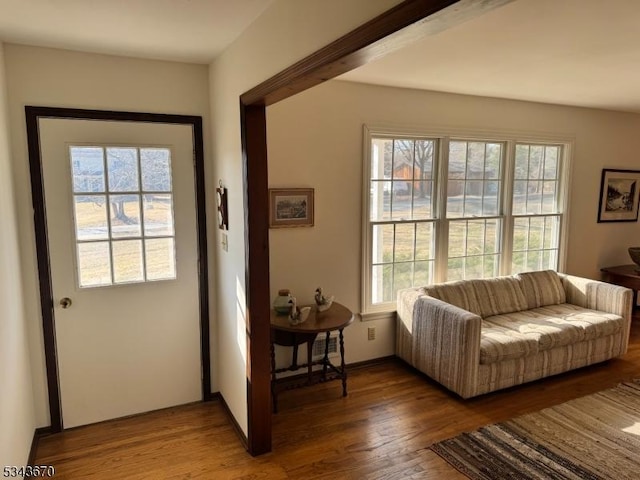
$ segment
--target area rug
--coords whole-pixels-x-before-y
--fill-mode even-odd
[[[640,379],[633,382],[621,384],[614,388],[583,397],[549,408],[504,422],[487,426],[471,433],[465,433],[433,445],[431,449],[459,471],[472,479],[492,480],[507,479],[640,479]]]

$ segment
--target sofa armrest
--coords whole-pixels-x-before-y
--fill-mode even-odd
[[[412,317],[413,345],[413,365],[432,378],[464,398],[468,398],[475,395],[480,355],[481,317],[465,310],[423,294],[415,300]]]
[[[633,293],[630,289],[600,281],[564,274],[559,274],[566,293],[567,302],[582,307],[614,314],[621,316],[625,320],[624,331],[624,337],[622,343],[620,355],[625,353],[627,348],[631,323],[633,303]]]
[[[612,313],[619,315],[630,320],[632,308],[632,291],[627,288],[596,280],[579,277],[565,274],[559,274],[566,293],[567,302],[576,305],[586,308]]]

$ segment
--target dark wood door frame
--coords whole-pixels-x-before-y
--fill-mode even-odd
[[[55,333],[55,321],[48,239],[39,129],[39,118],[60,119],[76,119],[188,125],[192,127],[195,165],[194,179],[195,183],[198,255],[199,307],[201,362],[201,384],[203,401],[211,399],[210,337],[209,312],[208,265],[205,206],[204,158],[202,117],[196,116],[62,108],[35,106],[26,106],[25,110],[35,233],[41,308],[51,427],[51,432],[59,432],[63,429]]]
[[[253,456],[271,451],[271,406],[269,364],[270,346],[270,328],[268,212],[268,168],[266,130],[266,107],[404,47],[425,34],[439,32],[513,0],[406,0],[248,91],[240,97],[245,208],[246,290],[247,354],[248,450]]]

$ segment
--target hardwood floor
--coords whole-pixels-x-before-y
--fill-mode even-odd
[[[245,452],[219,401],[173,408],[138,416],[75,429],[40,439],[35,463],[55,465],[57,479],[275,479],[466,479],[428,449],[432,443],[478,427],[550,406],[640,377],[640,318],[633,322],[629,352],[625,357],[514,388],[465,401],[460,399],[398,360],[350,370],[349,396],[342,399],[340,384],[335,382],[283,393],[279,397],[280,412],[273,417],[273,452],[256,458]]]

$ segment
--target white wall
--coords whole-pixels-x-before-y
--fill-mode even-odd
[[[36,424],[34,408],[26,319],[23,305],[23,293],[21,281],[20,255],[14,186],[12,178],[4,59],[4,47],[0,42],[0,387],[0,467],[7,465],[26,465]]]
[[[18,211],[20,243],[23,247],[20,258],[20,268],[23,273],[24,296],[31,351],[31,358],[37,426],[50,425],[46,380],[33,222],[32,215],[24,109],[28,105],[153,112],[202,116],[204,121],[205,158],[210,156],[208,74],[208,66],[79,53],[61,50],[11,45],[6,45],[5,52],[13,160],[13,173]],[[211,214],[213,206],[213,180],[207,171],[207,206]],[[212,390],[217,391],[217,365],[214,348],[212,354]],[[217,344],[215,319],[212,319],[212,346]],[[212,309],[215,308],[215,286],[211,286]],[[209,220],[209,231],[213,230],[213,220]],[[208,215],[208,219],[215,219],[214,215]],[[210,268],[215,264],[212,257]],[[214,254],[213,243],[210,247]]]
[[[247,433],[245,302],[244,218],[239,106],[239,96],[262,81],[395,5],[400,0],[277,0],[210,66],[210,78],[212,129],[214,149],[213,162],[214,180],[221,179],[229,189],[230,228],[228,232],[229,250],[225,253],[218,245],[218,293],[219,349],[224,365],[220,372],[220,390],[242,430]],[[220,246],[221,237],[218,231],[215,239]]]
[[[315,187],[315,224],[313,228],[275,229],[270,231],[271,295],[274,299],[279,288],[290,288],[302,302],[311,302],[314,289],[319,285],[356,312],[360,309],[361,267],[362,158],[363,124],[426,129],[430,127],[541,133],[565,136],[575,141],[571,187],[567,272],[599,279],[599,269],[604,266],[630,263],[626,247],[640,245],[640,223],[597,223],[601,168],[639,169],[640,115],[615,112],[374,86],[337,81],[331,81],[267,108],[270,187]],[[347,362],[355,362],[393,354],[393,335],[389,319],[367,322],[356,322],[345,330]],[[376,325],[378,339],[368,342],[366,329]]]

